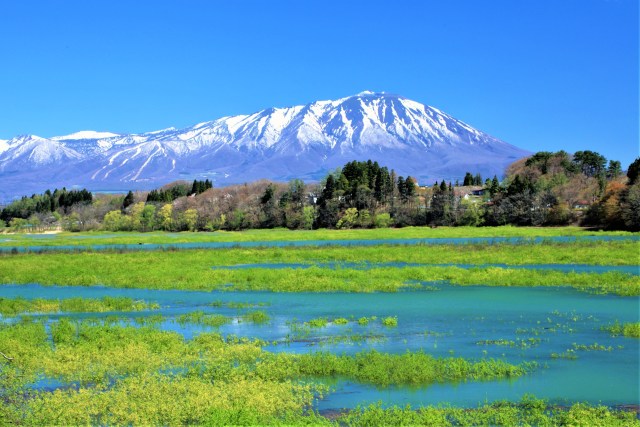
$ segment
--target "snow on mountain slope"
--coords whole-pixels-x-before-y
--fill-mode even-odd
[[[53,140],[70,140],[93,139],[101,139],[115,137],[120,136],[114,133],[108,132],[100,132],[88,130],[86,131],[82,131],[76,132],[72,134],[64,136],[60,136],[51,138]]]
[[[49,165],[56,165],[62,162],[73,162],[81,159],[82,155],[58,142],[33,135],[23,135],[12,139],[7,142],[8,147],[0,155],[0,171],[6,170],[8,166],[15,167],[19,166],[23,168],[34,169]]]
[[[466,171],[479,172],[486,176],[501,175],[508,164],[529,153],[483,133],[435,108],[395,95],[365,91],[353,96],[286,108],[271,108],[246,115],[226,117],[181,129],[170,128],[139,134],[122,135],[109,132],[84,131],[48,139],[32,136],[22,136],[0,143],[0,179],[10,171],[14,180],[19,183],[21,171],[37,171],[38,183],[45,177],[52,186],[75,185],[104,189],[152,188],[175,179],[211,178],[218,184],[244,182],[261,178],[284,180],[298,177],[309,180],[319,180],[330,170],[352,160],[373,159],[403,175],[412,175],[422,182],[445,178],[450,179],[462,178]],[[33,173],[24,179],[33,181]]]

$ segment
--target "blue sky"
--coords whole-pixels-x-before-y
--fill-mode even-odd
[[[334,99],[367,90],[392,92],[436,107],[500,139],[529,150],[594,150],[628,165],[638,154],[638,0],[560,0],[338,1],[239,1],[0,0],[0,140],[27,133],[48,137],[87,129],[135,133],[175,126],[182,127],[228,115],[249,113],[271,106],[289,106],[324,99]]]

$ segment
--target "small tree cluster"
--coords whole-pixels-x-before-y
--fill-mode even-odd
[[[396,176],[395,172],[391,171],[375,162],[369,161],[353,161],[346,164],[343,168],[328,175],[321,189],[317,203],[317,215],[314,226],[323,228],[338,227],[343,228],[357,226],[369,227],[376,225],[375,218],[382,213],[388,213],[390,217],[403,217],[405,210],[410,208],[416,196],[417,190],[416,180],[411,177]]]
[[[148,202],[167,203],[171,202],[181,197],[189,195],[198,195],[213,187],[212,182],[207,179],[204,181],[194,180],[191,186],[187,184],[177,184],[165,189],[152,190],[148,193],[146,201]]]
[[[478,186],[483,185],[482,178],[480,174],[478,172],[475,176],[470,172],[466,172],[463,182],[463,186]]]

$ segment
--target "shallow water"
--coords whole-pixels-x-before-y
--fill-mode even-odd
[[[235,321],[219,328],[220,333],[263,339],[272,343],[266,348],[271,351],[302,352],[325,351],[352,353],[371,349],[394,353],[422,350],[437,357],[458,356],[477,359],[485,357],[502,358],[513,363],[535,360],[540,366],[532,373],[516,380],[441,384],[415,389],[392,387],[383,389],[341,380],[334,382],[334,391],[317,404],[317,409],[351,408],[357,405],[382,401],[386,405],[410,403],[414,405],[448,402],[454,405],[474,406],[481,402],[501,399],[518,400],[528,392],[560,403],[579,401],[610,404],[637,404],[640,400],[639,368],[640,340],[611,336],[600,328],[615,322],[639,322],[640,302],[634,297],[592,295],[563,288],[458,287],[436,284],[436,290],[389,293],[283,293],[261,292],[202,292],[167,290],[119,289],[100,287],[45,287],[37,285],[0,285],[0,297],[51,298],[122,296],[160,303],[159,311],[132,313],[115,313],[131,319],[158,313],[167,318],[158,327],[179,332],[189,339],[202,331],[217,329],[196,325],[180,325],[174,320],[178,315],[197,310],[231,316]],[[588,346],[597,343],[608,350],[575,350],[576,360],[551,357],[552,353],[562,354],[575,344]],[[259,325],[243,321],[241,315],[254,309],[268,313],[271,319],[267,324]],[[307,327],[304,322],[323,317],[331,320],[337,317],[348,318],[348,325],[329,324],[321,328]],[[381,318],[397,315],[398,326],[390,328],[382,325]],[[253,303],[254,307],[241,309],[228,307],[228,303]],[[73,318],[106,317],[109,313],[95,314],[74,314]],[[357,324],[361,316],[371,319],[367,325]],[[47,315],[52,320],[61,315]]]
[[[60,245],[56,246],[34,245],[0,246],[0,252],[25,252],[29,251],[36,252],[42,251],[51,252],[124,250],[197,249],[245,248],[266,247],[300,247],[341,246],[355,247],[361,246],[396,245],[424,245],[497,244],[507,243],[512,244],[525,244],[549,242],[567,243],[572,242],[613,241],[640,241],[640,236],[631,235],[627,236],[583,236],[579,237],[565,236],[540,237],[532,238],[508,237],[442,238],[388,239],[376,239],[362,240],[356,239],[288,241],[203,242],[179,243],[147,244],[114,244],[92,245]],[[41,237],[40,235],[31,235],[30,236]]]

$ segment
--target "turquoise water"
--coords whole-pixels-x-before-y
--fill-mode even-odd
[[[51,298],[122,296],[160,303],[160,311],[134,313],[74,314],[78,318],[99,317],[118,314],[130,319],[157,314],[167,317],[158,327],[179,332],[189,339],[202,331],[217,330],[197,325],[180,324],[174,319],[181,314],[197,310],[230,316],[235,320],[219,328],[220,333],[263,339],[270,342],[268,351],[303,352],[324,351],[351,353],[373,349],[384,352],[398,353],[421,350],[439,357],[459,356],[476,359],[488,357],[499,358],[515,363],[530,361],[538,363],[538,368],[529,375],[515,380],[440,384],[414,389],[391,387],[382,389],[338,379],[332,384],[333,392],[316,404],[319,410],[345,408],[381,401],[386,405],[410,403],[416,405],[446,402],[462,406],[475,406],[480,402],[503,399],[518,400],[527,392],[560,403],[582,401],[612,405],[636,404],[640,401],[639,382],[640,339],[611,336],[600,328],[615,322],[639,322],[640,302],[634,297],[592,295],[562,288],[457,287],[434,283],[434,290],[391,293],[284,293],[262,292],[202,292],[167,290],[117,289],[102,287],[45,287],[37,285],[0,285],[0,297]],[[268,324],[258,325],[241,320],[242,314],[254,310],[266,311],[271,319]],[[329,319],[327,327],[312,328],[304,323],[322,317]],[[381,319],[387,316],[397,316],[398,326],[390,328],[382,325]],[[574,360],[552,357],[552,353],[561,354],[571,350],[578,358]],[[252,303],[254,307],[241,309],[228,307],[228,303]],[[338,317],[348,318],[348,325],[334,325],[331,320]],[[597,343],[601,350],[580,350],[580,345],[593,346]],[[357,323],[362,316],[369,319],[367,326]],[[62,315],[47,315],[52,320]]]
[[[0,252],[38,252],[42,251],[53,252],[83,251],[90,250],[94,251],[141,250],[182,249],[210,249],[233,248],[278,247],[297,247],[346,246],[350,247],[388,245],[421,245],[500,244],[504,243],[515,244],[525,243],[562,242],[566,243],[580,241],[588,242],[601,241],[640,241],[640,236],[632,235],[630,236],[584,236],[580,237],[562,236],[529,238],[509,237],[443,238],[388,239],[352,240],[319,240],[297,241],[260,241],[238,242],[202,242],[180,243],[150,244],[115,244],[93,245],[66,245],[54,246],[38,245],[4,246],[0,247]],[[52,235],[30,235],[35,237],[50,236]],[[6,244],[11,240],[5,239]]]

